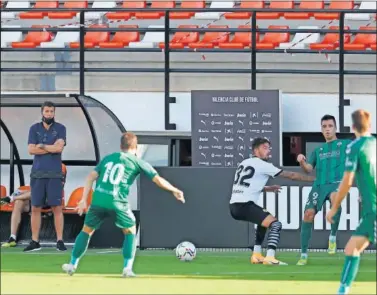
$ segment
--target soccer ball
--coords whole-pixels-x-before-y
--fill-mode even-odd
[[[190,242],[184,241],[186,242],[181,242],[176,248],[176,256],[179,260],[184,261],[192,261],[196,256],[196,249],[195,245]]]

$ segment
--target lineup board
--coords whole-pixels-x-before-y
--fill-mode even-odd
[[[281,93],[277,90],[249,90],[209,91],[191,91],[191,104],[192,108],[191,117],[192,143],[192,166],[209,167],[237,167],[241,161],[251,156],[251,143],[254,138],[259,137],[264,137],[270,140],[272,148],[271,155],[271,162],[276,165],[281,165],[281,133],[280,128],[281,124],[280,105],[281,101],[280,97]]]

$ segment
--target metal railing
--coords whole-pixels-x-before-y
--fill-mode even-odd
[[[377,10],[360,10],[356,9],[350,10],[294,9],[245,9],[241,8],[223,9],[187,9],[179,8],[167,9],[101,8],[71,9],[57,7],[56,12],[79,12],[79,28],[54,27],[48,28],[10,28],[2,27],[0,31],[7,31],[28,32],[32,31],[65,32],[80,30],[79,48],[1,48],[1,52],[11,52],[15,51],[22,52],[36,51],[43,52],[79,52],[79,68],[73,68],[5,68],[1,67],[1,72],[79,72],[80,82],[80,95],[85,95],[85,73],[125,72],[132,73],[163,73],[165,80],[164,86],[165,98],[165,130],[175,130],[175,124],[170,124],[169,104],[174,102],[174,98],[170,97],[170,73],[217,73],[250,74],[251,89],[257,89],[257,74],[297,74],[326,75],[339,75],[339,118],[340,132],[348,132],[344,124],[344,107],[349,104],[344,98],[344,75],[377,75],[377,70],[345,70],[345,63],[344,58],[346,54],[353,54],[376,55],[376,51],[366,50],[359,51],[354,50],[350,51],[344,50],[344,38],[339,38],[339,49],[331,50],[289,49],[257,49],[257,33],[275,32],[304,33],[337,33],[341,36],[357,33],[370,34],[377,34],[376,30],[363,30],[345,29],[345,15],[349,13],[376,14]],[[289,12],[323,13],[330,12],[339,14],[339,30],[319,29],[263,29],[257,27],[257,16],[258,12],[278,12],[282,13]],[[251,32],[251,47],[242,49],[225,49],[213,48],[209,49],[197,48],[172,49],[169,45],[171,33],[180,32],[211,32],[227,33],[238,32]],[[235,12],[251,12],[250,29],[230,28],[226,29],[204,28],[172,28],[170,24],[170,12],[210,12],[228,13]],[[165,32],[164,44],[165,49],[155,48],[84,48],[84,37],[86,32]],[[265,69],[257,68],[257,53],[271,53],[280,54],[284,53],[299,54],[335,54],[339,56],[339,65],[337,70],[289,69]],[[197,68],[172,68],[170,64],[170,52],[241,53],[251,54],[251,65],[249,69]],[[157,12],[164,11],[164,28],[88,28],[85,19],[85,12],[136,12],[140,11]],[[164,52],[164,68],[91,68],[85,66],[85,52]],[[10,9],[4,8],[3,12],[22,12],[26,11],[41,12],[48,12],[52,9],[36,9],[14,8]]]

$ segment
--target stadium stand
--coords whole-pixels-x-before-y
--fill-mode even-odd
[[[244,28],[251,25],[251,12],[236,12],[240,8],[285,8],[294,7],[298,11],[281,13],[257,12],[257,26],[261,31],[257,33],[257,50],[274,50],[314,50],[318,53],[323,50],[338,49],[337,33],[299,32],[267,32],[273,28],[306,29],[330,29],[339,26],[338,14],[330,12],[339,6],[356,10],[375,9],[376,1],[359,0],[351,1],[320,0],[276,1],[249,1],[245,0],[229,1],[118,1],[60,1],[59,7],[73,9],[69,12],[56,11],[52,3],[48,11],[43,13],[44,18],[21,18],[22,12],[1,11],[9,16],[1,22],[4,29],[18,27],[26,28],[23,32],[11,31],[1,32],[1,47],[7,49],[2,52],[3,67],[8,67],[6,63],[21,63],[27,56],[19,57],[19,53],[10,51],[14,49],[23,49],[16,42],[22,42],[28,35],[27,28],[37,25],[49,25],[53,30],[49,31],[51,39],[32,43],[33,48],[52,49],[66,48],[79,49],[79,33],[58,30],[80,25],[76,8],[103,8],[105,11],[85,12],[85,48],[92,48],[85,55],[85,62],[95,62],[94,68],[108,68],[102,61],[102,57],[107,61],[117,62],[120,67],[127,67],[129,60],[147,69],[149,63],[162,62],[157,53],[145,54],[125,51],[134,51],[139,49],[160,50],[165,48],[165,37],[164,33],[165,17],[158,9],[157,2],[161,7],[161,11],[167,7],[174,7],[178,10],[170,13],[170,28],[175,29],[179,28],[186,29],[186,32],[171,31],[169,46],[176,51],[182,49],[186,52],[171,55],[171,63],[187,64],[193,60],[188,52],[199,51],[208,47],[196,47],[192,44],[213,44],[208,48],[228,50],[238,49],[246,53],[251,44],[251,32],[205,32],[212,26],[223,26],[231,29]],[[258,54],[258,64],[289,58],[289,63],[297,63],[316,61],[326,63],[326,58],[314,54],[296,55],[295,59],[279,54]],[[357,13],[345,13],[345,26],[353,31],[363,27],[375,27],[373,14]],[[59,53],[35,51],[28,56],[33,56],[36,63],[43,58],[57,65],[59,61],[78,62],[78,55],[74,52]],[[5,7],[25,7],[25,13],[32,13],[40,1],[2,1]],[[212,61],[222,62],[227,60],[244,64],[245,56],[232,52],[225,56],[212,54]],[[370,35],[365,46],[349,46],[350,50],[375,51],[375,40]],[[56,81],[66,89],[72,89],[73,78],[61,74]],[[12,74],[4,72],[6,86],[10,81],[14,88],[21,83]],[[351,32],[347,36],[346,44],[357,44],[364,41],[355,40],[358,33]],[[111,29],[109,33],[88,31],[96,25],[104,25]],[[179,8],[207,8],[208,12],[180,12]],[[346,59],[359,60],[351,64],[363,63],[360,54],[347,55]],[[307,8],[324,10],[318,14],[300,11]],[[130,31],[133,27],[137,29],[156,28],[162,31]],[[136,11],[107,11],[115,7],[133,9]],[[373,65],[373,55],[365,55],[364,60],[372,60],[368,65]],[[114,53],[99,53],[100,49],[114,50]],[[201,28],[202,32],[188,32],[189,28],[196,29]],[[330,69],[331,65],[325,63],[324,68]],[[153,85],[155,83],[143,82],[143,85]],[[207,65],[198,63],[197,67],[205,67]],[[221,12],[215,12],[219,8],[226,9]],[[218,43],[216,38],[226,38]],[[324,47],[317,44],[331,44]],[[192,81],[186,79],[183,85]],[[158,11],[150,11],[151,7]],[[88,76],[96,74],[88,72]],[[12,47],[13,42],[18,48]],[[198,61],[204,61],[199,56]],[[128,74],[122,72],[119,76]],[[98,88],[100,83],[94,83]],[[208,39],[208,35],[215,39]],[[291,64],[293,69],[297,65]],[[128,29],[120,32],[119,29]],[[126,87],[127,83],[121,84]],[[232,8],[230,12],[225,11]]]

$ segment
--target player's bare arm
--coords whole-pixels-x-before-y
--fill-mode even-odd
[[[306,158],[303,154],[299,154],[297,158],[297,162],[299,163],[301,167],[305,172],[309,174],[310,173],[313,171],[313,166],[310,164],[306,162]]]
[[[330,211],[329,212],[326,217],[328,221],[328,222],[332,223],[333,221],[333,217],[336,213],[342,202],[347,195],[348,192],[352,186],[354,179],[355,173],[353,172],[346,171],[344,174],[343,178],[335,197]]]
[[[87,206],[87,200],[89,196],[89,192],[91,191],[93,184],[97,179],[99,175],[96,171],[93,171],[87,176],[86,181],[84,186],[83,195],[81,201],[79,202],[77,207],[78,213],[81,216],[86,208]]]
[[[62,152],[64,148],[65,143],[63,139],[59,139],[52,145],[38,145],[39,148],[46,151],[50,153],[62,153]]]
[[[183,202],[181,203],[185,203],[184,195],[183,192],[172,185],[165,179],[160,176],[156,175],[152,180],[156,185],[163,189],[171,192],[177,200]]]
[[[303,174],[290,171],[283,171],[277,176],[281,177],[286,178],[293,180],[308,182],[312,182],[316,179],[312,176],[306,175]]]
[[[280,192],[281,190],[281,186],[279,185],[274,185],[270,186],[265,186],[263,190],[265,192]]]

